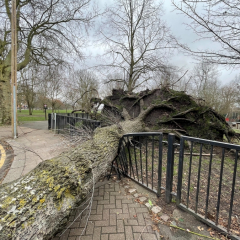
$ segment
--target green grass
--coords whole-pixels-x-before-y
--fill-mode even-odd
[[[45,112],[44,114],[43,110],[33,110],[33,114],[31,115],[29,115],[29,111],[27,110],[21,110],[21,113],[18,109],[17,115],[18,113],[18,120],[19,122],[26,121],[45,121]],[[66,110],[60,110],[58,111],[57,109],[57,113],[66,113]],[[52,111],[51,110],[47,110],[47,115],[48,117],[48,113],[52,113]],[[69,110],[67,112],[69,113],[73,110]]]

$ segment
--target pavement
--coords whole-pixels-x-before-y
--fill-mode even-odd
[[[60,135],[54,134],[47,129],[47,121],[38,122],[26,122],[19,126],[18,127],[18,138],[13,139],[11,135],[11,127],[9,126],[0,127],[0,183],[4,184],[5,183],[10,182],[18,178],[23,176],[33,169],[41,162],[48,159],[55,157],[65,150],[66,150],[63,140]]]
[[[158,199],[154,194],[127,178],[123,178],[118,181],[116,177],[112,177],[109,181],[105,180],[101,180],[95,185],[93,198],[88,199],[92,204],[91,208],[86,204],[73,210],[66,227],[53,238],[53,240],[152,240],[167,239],[178,240],[182,240],[186,239],[195,240],[210,238],[210,234],[216,237],[216,233],[204,224],[198,221],[192,216],[176,208],[175,204],[164,204],[164,199]],[[47,121],[42,122],[26,122],[18,127],[18,139],[11,139],[11,127],[0,127],[0,184],[10,182],[24,175],[33,169],[41,162],[56,156],[67,149],[67,144],[60,135],[56,135],[51,131],[47,130]],[[179,227],[186,230],[184,231],[171,226]]]

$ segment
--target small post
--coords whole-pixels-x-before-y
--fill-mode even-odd
[[[45,120],[47,120],[46,114],[47,106],[48,105],[44,104],[45,117]]]
[[[166,192],[165,199],[167,203],[170,203],[172,199],[172,194],[171,196],[172,188],[173,178],[174,160],[174,149],[175,135],[170,133],[169,135],[168,133],[168,146],[167,163],[166,181]]]

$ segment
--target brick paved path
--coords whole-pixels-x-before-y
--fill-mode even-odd
[[[70,218],[70,222],[68,224],[69,228],[64,230],[59,234],[53,240],[123,240],[157,240],[157,234],[151,229],[152,222],[149,215],[147,207],[134,201],[135,197],[125,192],[128,190],[123,187],[123,182],[110,180],[110,181],[99,182],[95,187],[92,209],[87,226],[86,230],[82,236],[81,235],[84,229],[89,212],[89,210],[85,210],[82,215],[83,216],[78,217],[80,212],[86,207],[88,203],[75,211]],[[60,238],[60,234],[62,234]]]

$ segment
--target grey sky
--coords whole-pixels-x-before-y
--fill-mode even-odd
[[[175,10],[175,12],[170,0],[165,0],[164,2],[165,14],[164,18],[167,24],[171,29],[172,34],[180,39],[181,42],[186,44],[194,50],[201,49],[217,49],[218,47],[216,43],[214,43],[210,40],[206,40],[196,41],[199,37],[191,30],[186,28],[188,27],[183,23],[192,23],[185,15],[181,14]],[[193,57],[187,56],[183,53],[175,52],[169,62],[170,63],[177,66],[182,68],[186,71],[191,69],[196,61]],[[239,69],[230,70],[225,68],[221,66],[217,66],[221,74],[220,79],[222,83],[226,83],[234,79],[235,76],[240,73]],[[87,50],[87,53],[92,53],[92,56],[103,53],[103,49],[99,46],[92,47]],[[107,4],[113,2],[113,0],[99,0],[98,4],[100,8]],[[88,65],[92,65],[92,64],[100,59],[93,59],[87,62]]]

